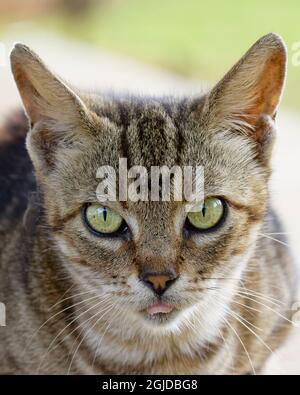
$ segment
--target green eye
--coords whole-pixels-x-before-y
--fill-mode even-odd
[[[98,233],[109,234],[119,231],[124,223],[123,218],[115,211],[109,208],[102,206],[98,203],[94,203],[90,205],[85,209],[85,219],[90,228],[94,231]]]
[[[200,230],[206,230],[214,227],[220,222],[223,217],[224,211],[224,206],[223,202],[219,199],[215,197],[210,197],[205,199],[203,204],[195,212],[194,210],[188,213],[187,217],[191,225],[196,228]]]

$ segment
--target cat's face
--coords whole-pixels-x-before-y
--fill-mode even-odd
[[[212,92],[200,99],[180,100],[141,99],[126,97],[120,99],[79,96],[53,77],[34,56],[22,47],[17,48],[12,58],[15,76],[33,126],[28,141],[28,146],[44,196],[48,224],[63,264],[76,283],[83,289],[91,289],[124,315],[126,324],[145,325],[151,328],[177,328],[196,310],[205,321],[213,323],[220,319],[244,270],[251,270],[247,266],[267,206],[267,185],[273,129],[273,120],[283,80],[285,53],[281,42],[275,35],[261,40]],[[128,159],[128,166],[141,165],[148,169],[152,166],[201,165],[204,169],[204,193],[206,199],[216,198],[222,206],[222,212],[216,224],[205,229],[193,227],[187,217],[187,201],[145,202],[122,201],[106,202],[104,206],[122,222],[117,231],[105,233],[95,232],[90,226],[87,208],[97,202],[96,190],[99,181],[96,177],[98,166],[109,165],[118,170],[119,158]],[[34,78],[30,78],[29,66],[25,73],[27,80],[19,77],[27,63],[36,66]],[[274,73],[270,77],[270,66]]]
[[[134,103],[116,103],[108,121],[103,125],[99,125],[99,132],[76,154],[70,149],[70,156],[65,152],[47,179],[46,206],[48,210],[49,222],[54,228],[54,235],[59,247],[67,258],[71,270],[77,271],[83,286],[87,284],[109,298],[112,303],[116,303],[149,323],[161,323],[174,319],[179,313],[217,295],[222,299],[226,286],[234,283],[222,281],[220,291],[214,289],[221,284],[213,279],[219,277],[238,278],[255,237],[255,232],[264,212],[266,201],[266,173],[255,158],[255,147],[247,138],[233,133],[212,133],[195,120],[196,115],[191,113],[189,105],[179,113],[167,114],[164,105],[154,102],[142,105],[136,113]],[[186,207],[189,202],[131,202],[108,202],[104,204],[124,219],[128,229],[102,235],[91,231],[85,217],[85,204],[97,202],[96,189],[99,181],[96,177],[97,168],[104,163],[118,169],[119,157],[128,157],[128,164],[142,165],[147,168],[153,165],[203,165],[205,174],[205,197],[220,197],[224,205],[224,217],[219,226],[204,230],[189,227]],[[145,272],[166,274],[171,271],[178,278],[160,297],[142,279]],[[147,309],[159,302],[169,304],[174,309],[168,314],[147,314]],[[129,124],[125,133],[114,117],[121,112],[128,114]],[[122,138],[127,140],[125,153]],[[152,129],[152,125],[159,125],[159,129]]]

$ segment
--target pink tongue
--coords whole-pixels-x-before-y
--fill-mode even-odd
[[[168,313],[172,311],[173,309],[173,307],[167,304],[161,303],[157,303],[147,308],[147,313],[151,315],[153,315],[159,313]]]

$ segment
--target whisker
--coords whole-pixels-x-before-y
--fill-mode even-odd
[[[247,323],[247,324],[251,326],[259,331],[263,332],[264,331],[260,328],[256,326],[243,317],[242,316],[231,309],[229,308],[230,309],[230,313],[233,314],[242,321]]]
[[[73,323],[79,318],[91,310],[103,303],[103,300],[99,301],[101,302],[98,302],[94,305],[78,315],[61,330],[55,337],[51,342],[46,351],[45,355],[43,356],[38,368],[38,373],[46,357],[50,351],[52,346],[55,342],[58,337]],[[98,299],[100,296],[101,295],[98,295]]]
[[[101,317],[97,319],[95,323],[88,329],[82,339],[79,343],[72,357],[67,373],[67,375],[69,375],[71,370],[72,365],[74,361],[76,355],[80,347],[87,335],[99,322],[103,317],[104,316],[112,310],[117,304],[117,302],[116,302],[102,315],[101,316]]]
[[[97,344],[96,350],[95,351],[92,365],[92,369],[94,368],[95,362],[97,358],[97,355],[100,349],[101,344],[104,337],[110,327],[112,323],[114,318],[117,316],[118,312],[117,310],[116,314],[111,317],[111,320],[109,324],[104,331],[100,339]]]
[[[249,297],[250,296],[245,295],[241,295],[239,296],[244,296],[245,298],[253,301],[253,302],[263,306],[264,307],[273,312],[278,316],[282,318],[286,321],[292,324],[293,324],[293,322],[284,316],[279,312],[273,309],[269,306],[254,299]]]
[[[268,298],[264,296],[261,296],[251,292],[242,290],[243,289],[238,289],[237,292],[241,294],[239,295],[244,295],[253,297],[259,300],[261,300],[274,306],[275,307],[279,307],[277,308],[284,307],[285,305],[285,304],[281,302],[276,302],[271,299]]]
[[[240,286],[237,287],[243,291],[247,291],[249,294],[249,296],[252,292],[253,296],[256,296],[261,298],[262,299],[268,300],[275,305],[285,305],[283,302],[275,298],[253,290],[245,287],[243,284],[241,288]],[[240,279],[233,278],[227,277],[210,277],[205,279],[225,280],[231,279],[234,280],[239,280],[243,283],[244,282]]]
[[[244,307],[249,310],[257,312],[262,313],[262,311],[247,305],[240,302],[238,302],[234,300],[232,300],[232,303],[234,303]]]
[[[99,297],[99,295],[95,295],[97,296],[94,296],[85,300],[78,302],[67,307],[61,310],[50,317],[36,330],[30,338],[28,342],[25,346],[23,352],[23,356],[28,349],[28,348],[31,344],[34,338],[45,325],[50,321],[59,315],[68,310],[88,301],[97,298],[95,297]]]
[[[292,234],[292,232],[273,232],[267,233],[269,232],[264,232],[265,235],[281,235]]]
[[[61,298],[56,304],[49,308],[51,309],[48,310],[51,310],[54,306],[62,301],[61,299],[65,297],[64,296],[76,285],[74,284],[70,286],[64,293]]]
[[[256,372],[253,363],[251,359],[248,351],[244,343],[241,338],[238,334],[234,327],[233,327],[225,317],[223,317],[223,319],[225,322],[234,333],[238,339],[244,350],[246,354],[250,364],[252,370],[254,375],[256,375]]]
[[[81,327],[83,326],[93,318],[94,317],[91,317],[82,322],[73,329],[66,335],[60,340],[56,346],[52,348],[52,352],[54,350],[61,344],[69,337]],[[99,313],[101,313],[105,311],[110,308],[110,304],[106,304],[107,305],[103,306],[103,309],[99,310]],[[69,323],[71,324],[77,320],[80,316],[84,315],[84,313],[74,317],[73,321]],[[103,299],[100,303],[106,302],[107,303],[107,300],[110,298],[107,298],[107,299],[103,301]],[[60,334],[59,333],[56,337],[56,339],[53,340],[53,344],[58,337]],[[76,337],[75,341],[79,338],[80,334]],[[98,306],[98,302],[97,304],[92,307],[94,308]],[[63,329],[66,330],[69,325]],[[84,312],[88,312],[88,310]],[[62,330],[61,334],[63,332]]]
[[[254,292],[246,288],[242,288],[240,286],[238,292],[242,293],[243,294],[252,296],[257,298],[258,299],[263,300],[271,304],[272,305],[279,307],[281,306],[285,306],[286,305],[282,302],[277,300],[277,299],[264,295]]]
[[[287,247],[290,247],[287,243],[277,239],[273,237],[266,234],[260,233],[258,233],[260,236],[265,237],[276,242],[278,242],[278,243],[283,245]]]
[[[237,281],[241,280],[239,278],[229,277],[202,277],[203,279],[208,280],[232,280],[236,281],[239,280]]]
[[[63,338],[60,342],[61,343],[64,341],[71,335],[75,332],[81,327],[82,327],[81,331],[80,332],[76,337],[71,348],[71,353],[76,342],[80,337],[84,330],[84,326],[89,322],[98,314],[100,314],[109,310],[110,310],[113,305],[113,304],[110,303],[107,305],[96,314],[89,318],[84,321],[78,325],[69,333],[65,336]],[[60,345],[58,344],[55,348]]]
[[[225,346],[227,350],[228,354],[229,356],[230,354],[230,361],[231,359],[230,365],[231,365],[230,369],[233,371],[234,367],[233,369],[233,355],[228,344],[228,343],[223,335],[221,330],[219,328],[218,330],[219,334],[222,339]]]
[[[60,304],[67,300],[74,298],[74,299],[79,296],[81,296],[88,293],[92,293],[96,291],[90,290],[87,291],[75,294],[60,300],[50,307],[49,310],[50,311],[59,304]]]
[[[233,311],[228,311],[229,315],[233,316],[236,320],[237,320],[247,329],[265,346],[271,353],[271,354],[275,356],[275,354],[274,352],[266,342],[258,335],[249,327],[241,320],[236,315]]]

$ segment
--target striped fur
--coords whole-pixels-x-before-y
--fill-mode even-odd
[[[31,50],[19,44],[12,52],[12,69],[31,125],[26,140],[28,155],[24,148],[27,122],[24,118],[8,123],[0,132],[1,183],[5,188],[1,195],[0,248],[0,301],[7,305],[7,326],[0,328],[0,373],[99,374],[103,373],[146,374],[236,374],[259,373],[269,355],[281,345],[289,330],[288,316],[294,293],[294,269],[287,247],[266,235],[283,231],[271,207],[267,183],[271,174],[270,161],[275,130],[274,121],[285,76],[285,48],[279,36],[271,34],[258,41],[213,90],[200,98],[171,98],[89,95],[70,88],[49,70]],[[109,204],[122,215],[130,227],[130,237],[116,238],[98,238],[87,231],[82,221],[81,209],[85,203],[96,201],[96,169],[103,164],[118,167],[120,157],[128,158],[128,166],[203,165],[205,170],[205,195],[222,196],[228,203],[228,214],[222,227],[211,233],[188,234],[183,229],[186,214],[183,202],[115,202]],[[158,298],[139,279],[139,274],[144,267],[160,271],[175,268],[180,277],[163,296],[163,300],[176,306],[176,310],[166,317],[147,318],[140,312],[147,306],[156,302]]]

